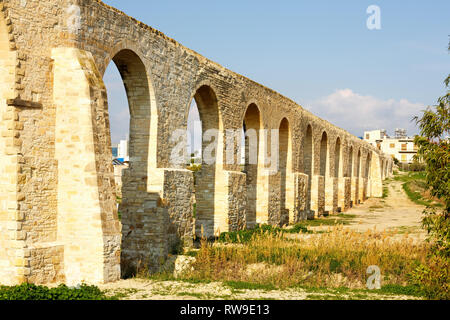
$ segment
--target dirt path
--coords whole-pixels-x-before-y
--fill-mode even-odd
[[[110,295],[116,295],[123,300],[323,300],[328,299],[351,300],[410,300],[418,298],[407,296],[381,294],[364,291],[344,291],[337,289],[316,289],[308,290],[299,288],[283,290],[248,290],[231,288],[220,282],[206,283],[193,283],[178,281],[160,281],[140,279],[130,279],[103,285],[99,287]]]
[[[365,203],[355,207],[348,211],[347,214],[357,216],[352,221],[352,224],[345,227],[353,230],[363,232],[376,228],[377,231],[396,231],[399,237],[407,233],[413,238],[417,240],[424,240],[426,235],[425,231],[421,227],[422,212],[424,207],[416,204],[409,199],[402,188],[402,182],[392,180],[387,183],[388,191],[388,197],[383,199],[379,198],[374,198],[368,199]]]

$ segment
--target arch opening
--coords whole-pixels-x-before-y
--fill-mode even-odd
[[[341,142],[340,138],[337,138],[336,144],[335,147],[335,164],[334,177],[339,178],[341,174]]]
[[[361,165],[362,161],[361,150],[358,150],[357,158],[356,159],[355,175],[358,179],[359,178],[361,177]]]
[[[368,152],[367,158],[366,162],[365,171],[364,177],[368,179],[370,179],[371,175],[371,160],[372,160],[370,152]]]
[[[348,159],[347,174],[346,172],[347,177],[353,178],[353,161],[354,163],[353,154],[353,146],[351,146],[350,149]]]
[[[292,174],[292,166],[291,131],[289,121],[285,118],[280,122],[279,133],[279,162],[280,184],[280,197],[281,221],[281,225],[285,225],[289,224],[289,212],[294,208],[289,208],[292,201],[291,193],[291,189],[290,178]]]
[[[306,200],[306,211],[309,212],[311,211],[311,187],[312,179],[313,157],[313,134],[311,125],[308,125],[307,128],[305,137],[304,141],[303,154],[303,158],[304,172],[308,177],[307,199]]]
[[[259,167],[260,144],[259,146],[260,137],[261,123],[260,112],[256,104],[252,104],[248,107],[244,117],[243,126],[244,141],[242,147],[243,151],[243,165],[244,173],[246,173],[247,200],[246,215],[247,228],[252,228],[256,226],[257,208],[258,185]]]
[[[327,134],[325,131],[322,135],[320,146],[320,168],[319,175],[325,177],[327,172],[328,158],[327,160],[328,154],[328,139]]]
[[[110,143],[114,158],[120,160],[114,162],[114,173],[116,184],[116,190],[119,200],[122,199],[119,211],[126,211],[129,202],[134,201],[130,197],[138,190],[147,190],[148,166],[156,166],[156,163],[149,163],[150,128],[152,117],[152,108],[150,83],[144,63],[136,53],[128,49],[124,49],[115,54],[107,68],[104,77],[105,85],[107,89],[110,136]]]
[[[220,145],[219,141],[222,130],[217,97],[210,86],[203,85],[194,94],[191,104],[188,118],[192,119],[199,118],[199,123],[192,129],[192,124],[188,124],[188,130],[194,131],[194,140],[191,139],[191,146],[195,146],[194,154],[199,154],[196,159],[201,165],[194,171],[195,181],[195,208],[194,216],[196,219],[196,230],[197,236],[201,236],[212,237],[218,232],[221,224],[220,220],[219,213],[215,212],[216,192],[216,183],[220,168],[217,164],[221,163],[219,156],[222,156],[222,149],[219,149]]]

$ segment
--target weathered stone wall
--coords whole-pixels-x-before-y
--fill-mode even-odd
[[[257,182],[256,222],[279,225],[305,218],[311,206],[318,217],[325,212],[325,193],[331,194],[333,212],[342,194],[333,182],[333,191],[326,190],[324,182],[343,177],[351,179],[351,195],[355,205],[360,199],[360,177],[368,152],[372,154],[370,182],[370,193],[379,197],[382,179],[392,171],[392,160],[361,140],[315,116],[284,96],[229,70],[185,47],[156,30],[97,0],[2,0],[0,4],[0,197],[0,281],[7,284],[25,282],[75,282],[83,280],[92,283],[112,281],[119,278],[121,263],[122,273],[133,273],[140,269],[156,270],[175,242],[191,237],[194,220],[192,214],[192,175],[186,172],[182,163],[172,163],[171,156],[177,141],[171,140],[174,129],[186,129],[189,109],[192,99],[196,99],[204,126],[218,129],[216,165],[202,171],[195,187],[198,209],[196,233],[203,225],[208,237],[220,232],[242,228],[247,224],[247,180],[238,163],[225,163],[225,130],[241,128],[249,105],[255,105],[258,111],[261,129],[278,130],[283,121],[288,137],[278,150],[274,150],[269,138],[260,133]],[[130,134],[130,169],[124,169],[120,224],[115,203],[114,174],[111,162],[111,143],[106,93],[102,77],[109,63],[116,63],[126,86],[131,117]],[[285,160],[275,171],[263,163],[264,155],[276,155],[281,150]],[[80,8],[80,25],[74,25],[73,11],[67,10],[72,4]],[[336,156],[336,144],[339,139],[343,150],[354,149],[351,158],[346,151]],[[307,138],[307,127],[311,128],[311,144]],[[362,195],[369,189],[362,183]]]

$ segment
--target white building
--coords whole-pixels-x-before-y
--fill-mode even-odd
[[[129,162],[129,144],[128,140],[121,140],[119,144],[118,145],[118,152],[117,158],[122,159],[123,159],[124,162]]]
[[[376,147],[383,152],[397,158],[400,162],[405,163],[412,163],[417,152],[417,147],[414,143],[414,138],[406,136],[406,130],[402,129],[396,129],[394,138],[387,135],[386,130],[380,130],[368,131],[364,133],[364,140]]]

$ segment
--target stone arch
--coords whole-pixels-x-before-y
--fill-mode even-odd
[[[320,142],[320,146],[319,167],[319,175],[325,177],[327,174],[329,164],[328,159],[328,134],[324,131],[323,131]]]
[[[388,170],[388,160],[385,160],[385,169],[383,175],[384,173],[384,178],[385,180],[388,176],[389,171]]]
[[[335,147],[334,172],[334,177],[337,178],[341,177],[342,175],[342,146],[341,139],[339,136],[336,140]]]
[[[226,213],[223,209],[222,212],[217,198],[219,181],[224,178],[221,175],[223,168],[223,128],[218,99],[215,92],[211,86],[202,83],[195,91],[189,104],[195,99],[200,118],[202,129],[202,167],[200,172],[196,173],[195,186],[196,208],[196,232],[198,236],[213,237],[219,230],[226,231]]]
[[[365,169],[364,178],[369,179],[371,178],[371,163],[372,159],[371,152],[368,151],[366,160]]]
[[[283,118],[280,123],[279,128],[279,160],[278,165],[280,176],[280,197],[281,219],[281,225],[289,224],[289,216],[293,211],[293,206],[292,179],[292,131],[289,120],[287,118]]]
[[[311,210],[311,185],[313,173],[313,129],[311,125],[312,124],[308,124],[306,128],[304,141],[303,144],[303,164],[304,172],[308,177],[307,199],[306,200],[306,211],[309,213]]]
[[[245,143],[244,150],[245,156],[244,171],[246,175],[247,198],[246,217],[247,228],[253,228],[256,224],[258,208],[258,181],[261,174],[261,167],[260,162],[262,145],[261,144],[261,136],[260,132],[262,128],[261,112],[255,103],[251,103],[247,108],[243,120],[243,129],[245,136]]]
[[[151,87],[145,66],[141,58],[133,51],[129,49],[123,49],[115,54],[112,59],[120,73],[126,91],[130,112],[130,133],[129,138],[130,172],[130,176],[135,181],[147,179],[149,167],[156,167],[155,157],[150,158],[149,148],[150,144],[151,119],[153,115],[151,110],[157,108],[152,104],[151,91]]]
[[[160,139],[159,134],[159,110],[151,73],[144,55],[141,51],[141,46],[134,42],[129,40],[123,40],[109,50],[107,56],[100,64],[99,69],[102,76],[111,62],[114,62],[122,77],[128,96],[129,96],[126,82],[137,81],[129,78],[124,78],[118,64],[122,62],[124,66],[123,70],[125,74],[131,71],[126,72],[127,65],[129,64],[139,69],[139,72],[143,76],[145,72],[146,83],[144,91],[140,93],[141,97],[148,94],[148,100],[146,108],[148,113],[148,118],[144,121],[148,121],[149,135],[149,143],[147,148],[148,158],[148,167],[147,171],[152,171],[156,168],[160,168],[161,166],[158,156],[158,147]],[[131,113],[134,106],[129,105],[130,108],[130,122],[134,120]],[[142,76],[139,90],[142,90],[144,82],[144,77]],[[156,191],[151,185],[151,181],[149,181],[148,190]],[[131,122],[130,124],[130,135],[131,133]],[[138,89],[129,88],[133,90]],[[128,97],[129,103],[130,105],[130,100]],[[128,53],[128,59],[126,56]]]
[[[362,161],[362,155],[361,150],[359,147],[358,150],[356,158],[355,167],[354,176],[358,178],[362,177],[361,176],[361,171],[362,165],[361,167]]]
[[[156,167],[156,141],[151,149],[151,139],[152,131],[157,131],[157,110],[151,81],[144,61],[137,51],[127,47],[111,51],[111,55],[105,62],[105,69],[101,71],[103,75],[109,64],[114,63],[120,74],[125,90],[128,103],[130,119],[128,149],[129,159],[129,168],[122,170],[122,200],[118,207],[121,214],[123,230],[131,230],[130,233],[139,228],[135,221],[141,219],[141,214],[148,211],[150,199],[154,199],[150,192],[153,183],[158,184],[155,174],[148,174],[156,171],[151,169]],[[130,260],[130,249],[127,237],[123,237],[121,257],[122,274],[135,273],[137,266],[135,261]],[[106,104],[105,109],[106,134],[108,138],[106,144],[109,148],[107,155],[111,153],[111,141],[109,119],[109,112]],[[155,266],[150,264],[146,266],[153,269]],[[111,162],[110,158],[105,160]]]
[[[347,172],[346,176],[352,178],[354,175],[353,169],[354,161],[354,149],[353,145],[350,145],[349,149],[348,162],[347,168]]]

